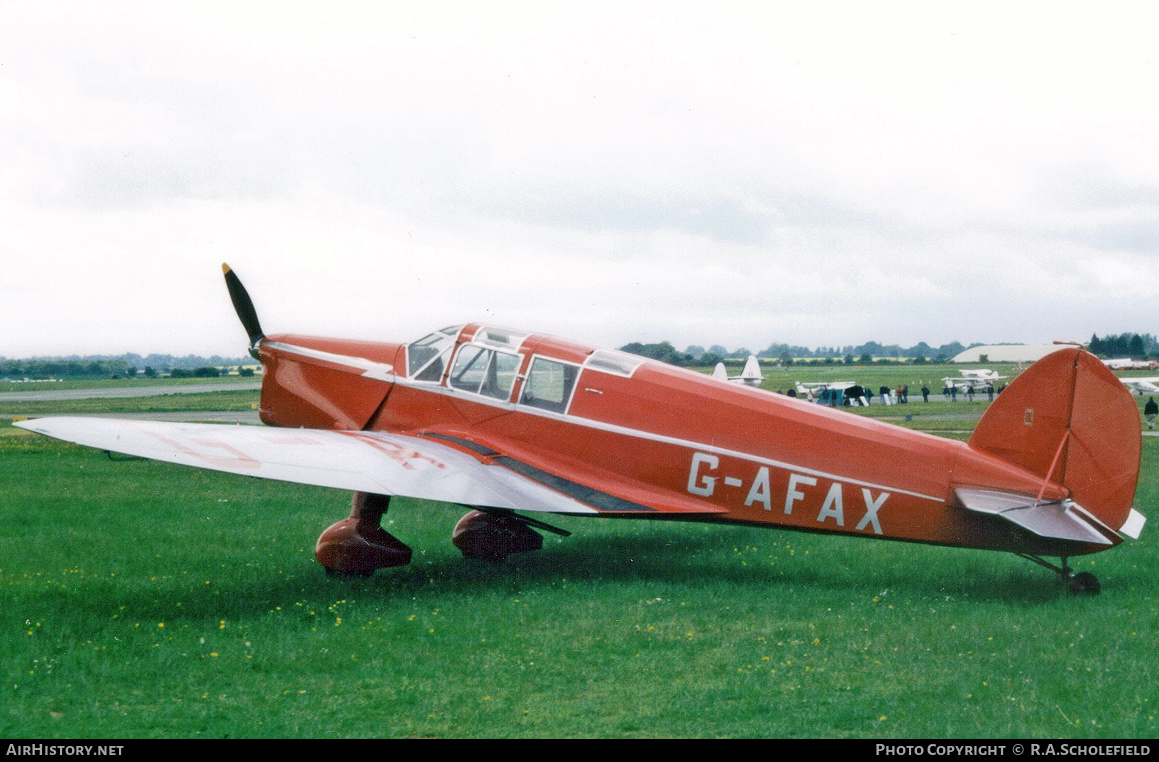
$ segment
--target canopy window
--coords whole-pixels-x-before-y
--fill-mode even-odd
[[[505,400],[509,399],[520,362],[519,356],[473,344],[469,344],[459,350],[447,381],[452,388],[497,399]]]
[[[566,411],[579,371],[577,366],[536,356],[530,369],[519,400],[521,404],[558,413],[562,413]]]
[[[407,376],[417,381],[440,382],[446,365],[446,360],[461,327],[449,327],[428,335],[408,345],[407,350]]]

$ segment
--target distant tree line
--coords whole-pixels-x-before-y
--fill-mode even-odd
[[[956,341],[934,348],[923,342],[908,348],[871,342],[855,346],[809,348],[781,343],[770,344],[766,349],[754,352],[744,346],[732,351],[718,344],[707,348],[693,345],[681,352],[668,341],[656,343],[633,342],[620,347],[623,351],[680,366],[702,366],[731,361],[743,362],[749,355],[754,354],[763,359],[771,359],[787,364],[803,360],[814,363],[833,364],[863,364],[889,362],[945,362],[977,343],[966,346]]]
[[[204,357],[190,355],[183,357],[153,354],[145,357],[135,354],[127,354],[120,356],[78,356],[20,359],[0,358],[0,379],[93,378],[130,378],[138,376],[138,369],[144,369],[144,375],[151,377],[163,374],[201,376],[218,373],[217,367],[249,365],[253,360],[240,358]]]
[[[679,352],[670,342],[665,341],[657,343],[646,344],[638,342],[633,342],[623,346],[620,350],[657,360],[673,365],[684,366],[697,364],[697,359],[686,352]]]
[[[33,379],[66,377],[75,378],[125,378],[136,374],[136,369],[120,359],[84,359],[78,358],[67,360],[46,359],[42,360],[0,360],[0,378],[18,379],[27,378]]]
[[[751,354],[756,354],[759,358],[775,360],[787,365],[797,362],[812,364],[869,364],[947,362],[960,353],[982,343],[976,342],[966,345],[955,341],[933,348],[924,341],[905,349],[898,344],[885,345],[872,341],[859,345],[810,348],[782,343],[773,343],[763,350],[755,352],[743,347],[731,351],[719,344],[707,348],[693,344],[681,353],[668,341],[655,343],[633,342],[623,346],[620,350],[680,366],[712,366],[719,362],[742,362]],[[1087,349],[1101,357],[1159,358],[1159,341],[1151,334],[1124,333],[1100,338],[1093,334]]]
[[[1149,334],[1125,333],[1101,338],[1093,333],[1087,348],[1094,354],[1107,359],[1122,357],[1130,357],[1136,359],[1143,359],[1147,357],[1159,355],[1159,345],[1153,335]]]
[[[170,375],[174,378],[215,378],[221,376],[221,372],[217,367],[209,366],[203,366],[192,369],[175,368],[171,370]]]

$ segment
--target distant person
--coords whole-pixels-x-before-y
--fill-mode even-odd
[[[890,391],[888,386],[883,385],[879,388],[879,392],[882,398],[882,403],[886,405],[890,405]]]
[[[995,392],[994,386],[992,384],[988,384],[987,388],[988,398],[992,402],[994,398]]]
[[[786,393],[788,397],[796,397],[796,391],[795,387],[789,387]]]
[[[927,386],[923,385],[921,389],[922,396],[925,403],[929,402],[930,389]]]
[[[956,402],[957,393],[957,389],[956,385],[952,384],[950,386],[951,401]]]
[[[974,387],[970,384],[967,388],[967,395],[968,399],[972,402],[974,399]]]
[[[1159,416],[1159,403],[1156,403],[1153,397],[1149,397],[1148,401],[1145,405],[1144,412],[1147,422],[1148,429],[1154,429],[1157,416]]]

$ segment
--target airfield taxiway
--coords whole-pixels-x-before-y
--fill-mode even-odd
[[[122,398],[202,393],[228,391],[240,391],[261,390],[261,381],[227,384],[213,383],[182,385],[134,385],[111,387],[50,390],[20,391],[10,391],[0,392],[0,403],[8,402],[55,401],[100,398]]]

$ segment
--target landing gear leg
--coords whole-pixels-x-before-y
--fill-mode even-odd
[[[1098,579],[1094,574],[1087,572],[1073,573],[1068,563],[1067,557],[1061,557],[1061,566],[1056,566],[1036,556],[1025,554],[1017,554],[1021,557],[1043,566],[1058,573],[1072,594],[1099,594],[1101,587]]]
[[[330,576],[353,577],[369,577],[376,569],[407,564],[411,561],[412,550],[381,528],[380,522],[389,505],[390,496],[357,492],[353,496],[350,517],[334,524],[320,536],[315,549],[316,558]]]

